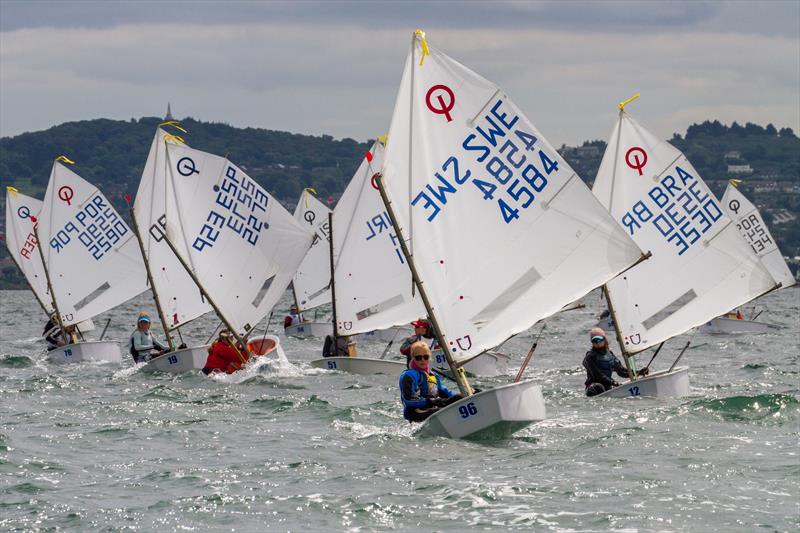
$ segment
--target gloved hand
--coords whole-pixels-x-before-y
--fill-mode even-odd
[[[639,376],[645,376],[649,375],[649,368],[646,367],[639,370],[638,373]]]
[[[482,389],[475,387],[473,387],[473,393],[477,393],[482,392]]]
[[[621,385],[618,382],[614,381],[612,381],[611,386],[614,387],[618,387]]]
[[[437,398],[429,398],[428,400],[431,407],[443,407],[445,404],[444,400],[440,398],[436,397]]]

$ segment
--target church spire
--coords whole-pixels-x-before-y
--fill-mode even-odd
[[[167,110],[166,112],[166,116],[164,117],[164,121],[170,121],[174,120],[173,115],[172,117],[170,103],[168,102]]]

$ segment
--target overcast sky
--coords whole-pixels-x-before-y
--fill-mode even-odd
[[[0,136],[9,136],[69,121],[102,117],[118,119],[162,115],[169,101],[175,115],[231,124],[367,140],[387,131],[404,61],[414,28],[424,28],[432,44],[504,89],[554,145],[608,137],[615,119],[616,103],[639,91],[643,97],[627,109],[644,125],[665,139],[694,122],[712,119],[788,126],[800,132],[800,1],[720,2],[429,2],[202,2],[148,1],[126,2],[0,0]]]

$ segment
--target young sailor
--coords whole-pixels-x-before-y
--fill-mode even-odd
[[[224,372],[230,374],[242,368],[248,359],[245,351],[237,348],[228,330],[221,330],[217,339],[208,349],[209,355],[206,363],[202,371],[206,375],[213,373]]]
[[[284,319],[284,328],[287,328],[291,326],[296,325],[302,324],[305,320],[304,316],[300,313],[296,304],[292,304],[290,307],[289,313]]]
[[[147,362],[155,356],[161,355],[168,351],[168,347],[160,343],[154,336],[150,330],[150,317],[144,313],[140,313],[137,319],[137,329],[132,333],[128,343],[130,353],[136,363]]]
[[[414,327],[414,334],[405,339],[400,348],[400,353],[406,356],[408,368],[410,366],[411,358],[411,347],[414,343],[422,341],[423,343],[427,339],[431,340],[435,338],[433,329],[427,319],[418,319],[410,324]]]
[[[410,346],[410,368],[401,373],[399,381],[401,397],[404,406],[403,417],[411,422],[421,422],[442,408],[462,398],[462,396],[451,391],[442,384],[438,375],[434,373],[429,373],[429,368],[431,353],[430,349],[425,342],[419,341]]]
[[[620,362],[609,348],[605,331],[598,327],[590,329],[590,336],[592,347],[586,354],[582,361],[587,373],[587,378],[585,382],[586,396],[594,396],[619,385],[612,377],[614,372],[623,377],[630,377],[627,368]],[[639,371],[639,375],[647,375],[649,371],[645,368]]]
[[[51,351],[56,349],[69,343],[69,338],[61,329],[56,320],[55,314],[53,314],[45,325],[42,336],[43,336],[47,344],[47,351]]]

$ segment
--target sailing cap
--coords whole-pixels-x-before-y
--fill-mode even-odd
[[[429,324],[427,320],[425,319],[419,319],[417,320],[412,322],[411,325],[415,327],[420,327],[429,328]]]
[[[145,322],[150,323],[151,321],[149,316],[145,314],[141,313],[143,314],[140,314],[137,320],[137,322]]]

